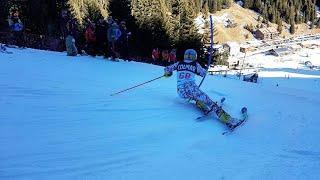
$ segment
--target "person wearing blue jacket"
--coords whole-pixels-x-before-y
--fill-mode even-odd
[[[116,22],[112,22],[114,23],[108,29],[107,36],[108,40],[108,44],[110,56],[111,61],[112,60],[114,60],[120,57],[120,53],[118,52],[119,48],[118,46],[120,35],[121,37],[121,32],[117,23]]]
[[[19,47],[23,47],[24,45],[24,36],[23,34],[24,26],[19,17],[19,12],[18,10],[14,10],[11,14],[8,20],[9,22],[9,26],[11,31],[13,35],[13,39],[15,44]]]

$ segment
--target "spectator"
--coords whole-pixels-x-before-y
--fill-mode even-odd
[[[172,49],[169,55],[169,64],[174,64],[176,61],[176,49]]]
[[[96,27],[96,39],[97,53],[98,55],[102,55],[107,56],[107,41],[108,41],[107,37],[107,33],[108,29],[106,21],[105,21],[102,19],[101,19],[97,22]]]
[[[13,10],[8,20],[9,22],[9,26],[12,32],[13,36],[13,40],[15,44],[19,47],[23,47],[24,45],[24,36],[23,31],[24,27],[22,22],[21,21],[19,17],[19,12],[16,8],[15,10]]]
[[[156,49],[153,49],[152,53],[152,57],[153,61],[152,64],[157,64],[160,58],[160,52],[158,48],[154,48]]]
[[[109,16],[106,20],[109,28],[110,26],[111,28],[112,24],[116,21],[114,21],[112,16]]]
[[[74,36],[76,36],[77,32],[77,29],[76,20],[72,18],[71,19],[70,18],[66,24],[66,28],[67,36],[69,35]]]
[[[162,54],[162,65],[164,66],[168,66],[169,62],[168,64],[169,60],[169,54],[168,50],[163,50],[161,54]]]
[[[67,23],[67,27],[68,35],[71,35],[75,40],[75,44],[78,50],[78,53],[82,53],[85,42],[85,39],[83,35],[84,32],[80,33],[79,32],[79,27],[77,23],[77,20],[74,18],[70,18],[68,22]]]
[[[74,19],[71,19],[67,22],[66,26],[67,34],[66,41],[65,39],[66,45],[67,55],[70,56],[75,56],[79,53],[78,52],[76,45],[76,41],[74,37],[75,37],[76,33],[76,24]]]
[[[78,51],[75,44],[75,40],[73,36],[72,35],[68,35],[65,40],[66,44],[67,55],[70,56],[76,56],[78,53]]]
[[[113,23],[114,23],[113,17],[111,16],[107,17],[109,18],[105,18],[106,31],[104,35],[105,35],[106,39],[106,43],[105,56],[107,58],[111,57],[113,55],[111,51],[110,50],[111,47],[108,45],[110,44],[108,38],[108,32],[109,28],[111,28]]]
[[[129,50],[129,46],[128,41],[129,37],[131,34],[132,33],[128,31],[126,26],[126,22],[125,21],[121,21],[120,26],[121,35],[119,39],[119,44],[120,54],[122,59],[128,60],[129,52],[128,54]]]
[[[62,39],[65,39],[67,36],[68,35],[67,24],[70,18],[68,17],[70,17],[70,13],[66,10],[62,10],[61,13],[60,19],[59,21],[60,25],[60,29],[62,37]]]
[[[110,55],[111,60],[113,60],[119,58],[118,45],[118,40],[121,35],[121,31],[120,31],[119,27],[115,21],[110,28],[108,30],[108,44]]]
[[[86,48],[85,47],[87,54],[88,54],[92,56],[95,56],[96,54],[96,40],[95,29],[95,25],[91,22],[89,20],[89,23],[87,27],[85,32]]]

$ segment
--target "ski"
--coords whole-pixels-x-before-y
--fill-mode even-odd
[[[5,46],[5,45],[0,44],[0,52],[3,53],[9,54],[13,54],[13,52],[7,51],[6,47]]]
[[[27,47],[25,47],[21,46],[21,47],[14,45],[3,44],[4,47],[11,48],[19,49],[20,50],[27,49]]]
[[[1,53],[9,54],[13,54],[13,52],[8,51],[4,50],[6,51],[3,50],[0,50]]]
[[[243,126],[246,122],[248,118],[247,108],[245,107],[244,106],[241,110],[242,117],[240,121],[239,120],[239,124],[238,122],[234,127],[230,128],[226,131],[221,134],[223,135],[228,135],[235,131],[238,127]]]

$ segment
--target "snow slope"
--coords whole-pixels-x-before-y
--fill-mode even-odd
[[[293,69],[269,67],[261,72],[265,74],[259,84],[246,83],[231,77],[208,76],[201,88],[216,100],[226,96],[225,109],[236,117],[241,106],[248,106],[250,119],[247,124],[228,137],[221,135],[225,127],[212,117],[198,123],[194,119],[201,114],[194,106],[178,98],[176,94],[175,77],[161,79],[117,96],[109,96],[110,94],[162,75],[163,71],[162,67],[132,62],[109,62],[100,58],[80,57],[68,57],[63,53],[50,52],[29,49],[23,50],[9,49],[15,54],[0,54],[0,179],[68,179],[106,179],[110,180],[131,179],[186,179],[190,180],[225,179],[318,179],[320,175],[319,113],[320,105],[320,71],[306,70],[294,73],[302,75],[286,79],[283,75]]]

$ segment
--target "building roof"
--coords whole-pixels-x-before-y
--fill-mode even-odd
[[[284,53],[289,53],[292,51],[290,49],[286,47],[284,47],[280,48],[273,49],[270,51],[274,51],[277,55],[286,54]]]
[[[267,28],[263,28],[257,29],[262,33],[264,34],[269,33],[278,33],[277,29],[273,27],[269,27]]]
[[[318,40],[311,40],[307,41],[301,42],[302,45],[316,45],[320,46],[320,41]]]
[[[300,49],[302,47],[300,45],[294,44],[289,46],[292,48],[295,49]]]
[[[268,28],[261,28],[257,30],[260,31],[262,33],[268,33],[270,32],[266,29]]]

